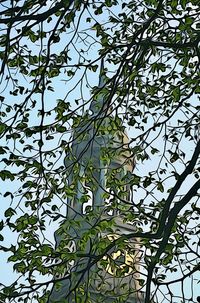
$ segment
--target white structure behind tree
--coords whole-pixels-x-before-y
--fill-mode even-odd
[[[112,220],[112,229],[104,230],[99,232],[99,245],[100,247],[101,241],[108,242],[114,241],[122,235],[134,232],[133,225],[123,222],[123,212],[131,210],[131,202],[130,197],[131,191],[128,180],[128,176],[131,175],[134,167],[134,162],[129,149],[129,139],[125,132],[122,123],[118,129],[112,129],[112,122],[116,118],[112,115],[103,92],[106,82],[104,74],[103,62],[101,65],[99,85],[99,92],[96,99],[91,102],[88,115],[85,120],[83,117],[79,125],[74,130],[71,152],[66,156],[65,163],[68,175],[68,186],[74,192],[73,196],[68,197],[67,205],[67,222],[80,222],[76,229],[74,226],[68,227],[67,236],[70,236],[73,249],[80,252],[82,251],[83,257],[76,261],[72,261],[60,282],[60,288],[53,287],[51,294],[49,298],[49,303],[58,302],[76,302],[76,295],[82,291],[83,302],[124,302],[128,303],[143,302],[138,281],[139,275],[139,265],[137,259],[139,252],[138,240],[134,238],[133,242],[127,242],[127,246],[132,253],[131,255],[124,250],[122,251],[115,247],[107,251],[106,255],[96,262],[99,254],[94,255],[94,251],[95,243],[98,243],[91,235],[85,246],[81,247],[80,242],[81,237],[86,237],[88,231],[100,224],[99,226]],[[61,233],[56,233],[56,237],[57,247],[66,237]],[[114,177],[122,184],[114,186],[110,180]]]

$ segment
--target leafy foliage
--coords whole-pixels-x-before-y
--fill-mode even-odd
[[[198,0],[129,0],[125,1],[107,0],[103,1],[55,0],[1,1],[1,27],[0,50],[1,65],[0,126],[1,145],[0,152],[2,156],[0,176],[2,196],[8,205],[0,225],[1,251],[9,255],[8,261],[14,263],[13,268],[18,277],[8,286],[1,284],[0,301],[17,302],[47,302],[52,285],[59,289],[64,281],[70,281],[70,291],[65,299],[77,302],[92,302],[92,280],[97,279],[99,291],[106,290],[106,295],[115,297],[115,302],[125,302],[135,289],[124,285],[125,293],[119,298],[115,289],[105,289],[106,278],[96,279],[109,268],[119,277],[126,276],[131,266],[133,274],[138,274],[135,265],[122,260],[125,253],[136,256],[140,265],[140,276],[135,276],[139,286],[138,292],[144,291],[145,303],[162,301],[163,297],[170,302],[196,302],[192,289],[188,294],[184,294],[184,282],[192,281],[194,288],[199,265],[199,195],[200,181],[199,156],[200,152],[199,127],[200,31],[200,6]],[[73,155],[72,148],[75,138],[80,144],[90,136],[88,125],[94,129],[93,142],[109,133],[112,138],[119,137],[127,129],[130,139],[125,145],[123,157],[137,164],[133,174],[128,173],[121,178],[123,166],[107,171],[107,182],[103,195],[107,202],[104,211],[123,219],[123,224],[131,223],[134,228],[130,234],[123,233],[113,238],[116,233],[116,222],[112,216],[104,219],[101,208],[90,207],[91,193],[97,190],[98,185],[95,178],[95,163],[88,161],[84,176],[80,174],[80,161],[87,152],[87,145],[78,158]],[[85,215],[70,219],[66,212],[66,200],[75,198],[77,185],[84,184],[79,205],[85,205]],[[121,157],[119,145],[108,144],[101,152],[101,161],[108,166],[114,158]],[[89,110],[89,103],[104,96],[104,107],[94,116]],[[96,87],[100,62],[103,57],[106,64],[102,74],[107,84],[100,88]],[[4,241],[9,229],[14,239],[9,245]],[[172,286],[179,282],[182,294],[176,294]],[[60,239],[55,247],[52,234],[55,230]],[[132,243],[139,238],[138,256]],[[133,193],[133,197],[127,197],[127,184]],[[73,181],[69,186],[68,179],[73,170]],[[76,241],[76,250],[71,249],[72,241]],[[66,167],[62,165],[65,157]]]

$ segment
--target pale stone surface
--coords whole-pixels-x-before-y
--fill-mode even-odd
[[[94,166],[94,175],[99,186],[93,193],[92,207],[104,207],[105,202],[103,196],[106,185],[106,173],[109,169],[122,167],[125,176],[127,172],[132,173],[134,166],[134,162],[128,149],[129,140],[126,132],[117,131],[114,135],[111,133],[102,134],[101,136],[96,135],[96,127],[88,121],[89,125],[83,123],[83,126],[75,129],[71,155],[67,155],[65,162],[67,169],[71,167],[71,171],[68,176],[69,186],[73,178],[73,171],[72,167],[73,161],[77,160],[80,164],[79,177],[84,176],[86,166],[90,163]],[[90,290],[92,303],[104,302],[111,303],[120,295],[124,295],[124,303],[136,303],[143,302],[143,298],[142,294],[137,292],[139,285],[135,282],[136,274],[129,274],[121,278],[117,278],[108,271],[100,270],[102,278],[101,279],[96,276]],[[67,294],[68,296],[73,283],[70,282],[70,279],[61,280],[61,288],[57,291],[55,287],[52,290],[48,303],[63,302],[69,303],[77,302],[70,296],[65,300]],[[83,184],[79,181],[77,185],[75,198],[68,200],[68,214],[69,218],[80,218],[84,216],[82,204],[79,202],[83,191]],[[116,216],[115,221],[116,225],[115,234],[119,236],[124,234],[128,234],[134,232],[134,226],[123,222],[120,218]],[[115,158],[111,160],[109,165],[105,164],[101,159],[102,148],[112,147],[117,150]],[[98,115],[98,111],[105,108],[105,101],[100,95],[100,99],[92,102],[90,108],[92,112],[91,120],[95,115]],[[87,258],[80,264],[76,264],[73,268],[72,272],[77,272],[82,268],[87,267]],[[81,229],[78,231],[80,236],[90,227],[82,221]],[[100,76],[99,87],[105,87],[104,79]],[[113,290],[113,296],[106,297],[106,290]],[[107,125],[112,117],[110,118],[105,118],[103,123]],[[139,272],[139,266],[134,256],[133,257],[136,267]],[[56,234],[56,242],[59,243],[61,237]],[[132,248],[137,249],[138,243],[136,240]],[[81,273],[76,276],[77,282],[81,277]],[[78,135],[82,132],[85,133],[84,138]],[[86,281],[87,273],[81,278]],[[95,271],[95,266],[89,269]],[[103,237],[109,236],[104,233]],[[120,285],[126,284],[123,288]],[[107,282],[102,283],[102,279]],[[130,190],[127,186],[127,192]],[[129,296],[125,297],[128,292]],[[74,242],[76,247],[76,240]]]

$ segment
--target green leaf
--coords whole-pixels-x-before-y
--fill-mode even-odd
[[[185,17],[185,21],[187,25],[189,25],[193,24],[194,20],[192,17]]]
[[[160,182],[158,182],[157,185],[157,189],[161,192],[163,193],[164,191],[164,187],[162,183]]]
[[[0,148],[0,154],[4,154],[8,152],[7,151],[5,148],[1,147]]]
[[[59,74],[60,73],[58,68],[55,68],[51,70],[51,72],[50,70],[48,74],[49,78],[57,77]]]
[[[170,3],[170,4],[172,8],[176,8],[178,4],[178,0],[171,0]]]
[[[37,35],[32,31],[30,31],[29,36],[30,40],[34,43],[35,42],[39,39],[39,36]]]
[[[41,251],[44,256],[50,256],[52,252],[52,249],[49,245],[45,244],[46,245],[42,245],[41,250]]]
[[[96,72],[98,68],[98,65],[91,65],[90,67],[94,73],[95,72]]]
[[[188,2],[188,0],[180,0],[180,3],[183,9],[185,9]]]
[[[11,217],[16,214],[16,211],[12,208],[11,207],[9,208],[5,211],[5,217]]]
[[[152,154],[155,154],[159,152],[159,150],[155,148],[152,148],[151,151]]]
[[[151,186],[152,181],[151,177],[146,177],[144,181],[143,182],[144,187],[147,188],[150,184]]]
[[[111,7],[112,7],[112,0],[105,0],[105,2],[106,6]]]
[[[3,229],[4,225],[3,219],[1,222],[0,220],[0,231]]]
[[[179,155],[175,152],[176,153],[172,153],[172,155],[170,159],[170,162],[173,163],[179,159]]]
[[[56,125],[56,128],[57,132],[63,133],[67,131],[67,128],[64,126],[60,125]]]
[[[2,123],[0,123],[0,134],[4,132],[6,128],[6,124]]]
[[[180,88],[178,85],[177,87],[173,89],[172,94],[174,98],[174,99],[176,102],[180,100],[181,92],[180,93]]]
[[[6,192],[4,195],[4,197],[10,196],[11,198],[12,200],[14,196],[13,195],[11,192]]]
[[[173,254],[169,254],[168,256],[162,259],[162,264],[164,265],[168,265],[170,262],[171,264],[171,262],[173,259]]]
[[[27,271],[27,267],[24,261],[20,261],[22,262],[16,263],[13,267],[13,269],[20,273],[25,273]]]

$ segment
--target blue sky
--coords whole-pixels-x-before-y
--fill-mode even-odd
[[[72,90],[72,92],[67,96],[66,101],[69,101],[75,108],[76,104],[75,100],[83,97],[87,101],[90,97],[90,87],[87,88],[86,81],[83,81],[84,88],[83,92],[85,96],[80,95],[80,86],[75,89],[73,89],[73,83],[76,83],[80,78],[83,73],[83,69],[78,71],[72,82],[68,82],[64,72],[57,78],[52,79],[53,83],[50,85],[54,87],[54,92],[50,91],[46,91],[45,96],[45,104],[46,110],[50,110],[56,106],[57,99],[64,99],[68,91]],[[6,263],[5,254],[0,254],[2,263],[1,269],[1,273],[4,283],[8,284],[15,279],[16,275],[12,270],[12,264]],[[142,176],[146,173],[147,170],[152,171],[161,158],[152,156],[150,159],[143,164],[138,163],[136,167],[136,173]],[[19,184],[18,182],[1,182],[2,194],[11,189],[13,190],[18,188]],[[60,42],[52,47],[57,54],[61,51],[66,44],[71,34],[65,37],[63,33]],[[98,81],[99,69],[95,72],[88,72],[88,79],[91,87],[97,85]],[[9,243],[16,243],[16,239],[17,235],[5,230],[4,234],[5,238],[5,245],[9,245]],[[90,56],[93,61],[97,56],[100,45],[96,42],[91,48],[89,52],[88,57]],[[10,201],[9,197],[5,198],[2,197],[2,206],[0,209],[0,217],[3,217],[4,212],[10,205]],[[39,118],[37,114],[38,107],[32,113],[30,122],[34,125],[39,124]],[[11,97],[9,94],[9,87],[4,93],[6,99],[10,104],[14,103],[16,98],[19,98],[19,102],[21,97]],[[187,152],[187,161],[190,157],[194,148],[194,143],[190,141],[190,144],[185,147],[183,146]],[[190,187],[193,182],[193,178],[189,177],[180,191],[185,192]],[[78,60],[77,52],[73,47],[70,52],[72,58],[72,63]],[[141,199],[141,196],[146,194],[142,190],[134,192],[134,199],[137,200]],[[126,128],[130,138],[137,136],[137,131],[131,128]],[[190,289],[189,282],[186,280],[184,287],[187,296],[190,297]],[[163,147],[163,138],[161,133],[160,137],[155,146],[157,148]],[[84,30],[91,25],[82,21],[80,27],[83,31],[82,35],[84,38]],[[27,82],[19,75],[17,75],[18,79],[25,86],[31,87],[31,84]],[[38,52],[39,45],[30,44],[32,52]],[[174,285],[172,288],[175,294],[181,291],[178,285]],[[53,233],[51,227],[48,232],[50,240],[53,241]],[[45,123],[52,123],[53,116],[45,118]],[[51,143],[46,143],[45,148],[50,149],[54,148]],[[165,194],[157,193],[157,199],[160,199],[167,195]],[[182,114],[178,114],[179,115],[173,119],[175,124],[178,118],[182,118]],[[184,166],[180,163],[177,168],[181,172]],[[194,291],[197,294],[193,296],[198,296],[198,285],[196,285]],[[79,42],[76,46],[80,49],[84,46]],[[101,22],[104,22],[107,18],[107,16],[102,16]],[[69,139],[70,131],[69,134],[64,135],[63,139]],[[169,178],[166,182],[169,186],[171,181]],[[20,201],[15,199],[14,206]],[[119,12],[119,8],[116,8],[115,14]],[[6,146],[7,142],[4,141],[1,143]],[[95,32],[91,32],[89,33],[95,36]],[[39,97],[35,96],[36,99],[40,102]],[[26,41],[29,46],[30,41]],[[54,140],[54,145],[58,144]],[[1,164],[3,168],[5,164]],[[154,132],[154,137],[157,135]],[[184,140],[182,144],[184,145]]]

